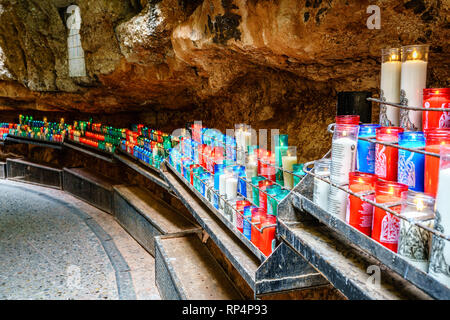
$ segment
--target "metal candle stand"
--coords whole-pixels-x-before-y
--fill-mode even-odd
[[[366,197],[373,192],[357,194],[349,190],[347,185],[338,185],[306,169],[306,175],[288,196],[280,204],[277,232],[281,240],[285,242],[306,258],[339,290],[351,299],[391,299],[407,297],[423,299],[427,298],[444,299],[450,299],[450,289],[446,286],[410,263],[405,259],[354,228],[338,217],[322,209],[312,201],[313,185],[313,179],[319,179],[343,191],[410,223],[419,227],[449,242],[450,237],[419,222],[404,217],[391,209],[400,203],[378,204]],[[403,148],[394,143],[380,142],[370,138],[358,138],[363,140],[423,154],[439,158],[439,154],[423,151],[423,148]],[[366,283],[370,275],[366,268],[378,269],[381,274],[381,283],[374,287]],[[425,110],[424,108],[418,108],[394,104],[370,98],[368,100],[412,110]],[[336,254],[336,259],[329,259],[336,248],[340,250],[347,250],[342,254]],[[358,265],[355,261],[359,262],[360,272],[346,272],[344,265],[356,270]],[[391,285],[395,283],[397,288],[402,288],[406,290],[398,290],[398,294],[394,296]],[[426,111],[444,111],[437,107],[436,110],[426,109]],[[339,248],[338,243],[343,243],[344,247]],[[313,162],[304,165],[307,169]],[[329,151],[325,157],[331,156]],[[332,242],[337,243],[335,248]],[[328,237],[327,233],[333,236]]]

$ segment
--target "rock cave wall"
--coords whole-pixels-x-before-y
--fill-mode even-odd
[[[448,87],[450,76],[449,36],[450,32],[449,16],[450,0],[369,1],[319,0],[18,0],[0,0],[0,122],[16,117],[19,112],[39,115],[53,110],[55,119],[63,115],[67,118],[92,114],[95,119],[119,126],[138,120],[168,131],[184,126],[187,121],[201,120],[208,126],[220,129],[232,128],[235,123],[247,123],[258,129],[277,129],[290,135],[290,144],[298,146],[299,161],[308,161],[323,155],[330,147],[330,137],[325,129],[335,115],[336,95],[338,91],[370,90],[375,96],[379,91],[380,51],[385,47],[424,43],[431,44],[427,83],[429,87]],[[82,20],[80,34],[86,60],[86,77],[70,77],[68,72],[66,15],[65,8],[73,3],[80,7]],[[368,5],[378,5],[381,10],[381,29],[369,30],[366,25]],[[377,120],[378,108],[374,106],[373,121]]]

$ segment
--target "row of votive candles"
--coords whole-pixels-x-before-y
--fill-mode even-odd
[[[7,135],[9,134],[10,127],[11,128],[12,128],[14,124],[10,123],[0,123],[0,140],[5,140]]]
[[[209,171],[199,164],[193,161],[189,154],[184,154],[177,149],[172,149],[169,159],[170,164],[192,185],[222,214],[246,237],[267,256],[272,252],[275,242],[275,227],[271,226],[275,224],[278,211],[278,203],[287,196],[289,190],[283,189],[272,181],[263,176],[253,176],[248,184],[244,166],[238,165],[232,161],[215,164],[213,170]],[[258,229],[252,226],[249,221],[256,224]]]
[[[302,164],[297,164],[297,152],[296,147],[287,145],[288,135],[280,135],[274,136],[275,142],[275,153],[257,147],[259,146],[246,146],[248,141],[244,143],[247,149],[243,156],[243,161],[238,160],[240,152],[236,152],[235,142],[248,139],[240,137],[236,139],[216,132],[212,133],[204,130],[203,133],[195,135],[199,141],[182,137],[181,140],[181,149],[184,154],[188,154],[192,159],[210,171],[213,171],[214,164],[227,160],[234,161],[238,164],[246,166],[246,175],[249,180],[256,175],[261,175],[272,181],[277,183],[288,189],[293,189],[295,179],[304,174],[302,168]]]
[[[450,242],[435,236],[433,238],[433,249],[430,255],[431,241],[431,234],[425,230],[396,217],[388,212],[356,197],[315,177],[313,198],[314,202],[324,209],[338,216],[357,229],[408,260],[422,270],[431,274],[444,283],[450,286],[450,275],[443,265],[450,266]],[[408,190],[408,186],[399,182],[382,180],[375,174],[360,172],[348,172],[348,189],[354,193],[361,195],[365,198],[379,204],[389,205],[391,209],[402,214],[405,218],[419,221],[432,228],[435,224],[435,229],[445,234],[450,234],[450,146],[442,146],[440,151],[441,155],[439,172],[439,160],[437,160],[438,181],[436,204],[433,196],[412,190]],[[323,178],[329,177],[330,181],[340,185],[333,178],[333,168],[336,164],[332,155],[332,159],[323,159],[316,161],[314,166],[315,174]],[[436,211],[436,219],[433,218]]]
[[[16,136],[25,137],[32,139],[44,140],[54,142],[62,142],[65,134],[65,130],[61,130],[58,128],[39,126],[41,127],[31,127],[27,125],[14,124],[14,128],[9,129],[8,134]]]
[[[380,179],[399,182],[407,185],[412,190],[436,196],[438,177],[439,157],[413,151],[416,149],[421,150],[439,155],[440,146],[450,144],[450,128],[442,128],[428,129],[423,132],[405,132],[403,128],[397,127],[382,127],[377,124],[367,124],[357,125],[359,121],[359,116],[337,116],[332,145],[334,150],[334,167],[333,180],[338,183],[348,183],[347,173],[353,168],[360,172],[375,173]],[[398,145],[400,148],[382,144],[384,143]],[[378,141],[374,142],[364,140],[364,138]]]

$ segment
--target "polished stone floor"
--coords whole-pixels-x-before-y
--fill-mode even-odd
[[[155,270],[154,259],[127,233],[121,228],[111,215],[95,208],[62,191],[4,180],[0,180],[0,299],[160,299],[155,283]]]

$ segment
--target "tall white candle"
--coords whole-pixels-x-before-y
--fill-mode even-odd
[[[450,168],[442,169],[439,174],[438,190],[436,200],[436,210],[435,229],[447,235],[450,234]],[[439,281],[450,287],[450,242],[436,236],[433,236],[430,262],[429,273]]]
[[[227,200],[232,200],[236,199],[237,195],[237,188],[238,180],[235,176],[231,175],[226,180],[226,194]]]
[[[321,208],[325,210],[327,210],[328,202],[328,197],[330,188],[330,184],[326,182],[316,178],[314,178],[314,183],[313,202],[316,204]],[[321,177],[325,177],[328,175],[324,175]]]
[[[381,100],[389,102],[398,103],[400,102],[400,93],[401,65],[401,61],[388,61],[382,63],[381,68],[380,95]],[[382,109],[380,113],[380,124],[383,126],[399,126],[399,109],[395,107],[386,105],[381,106]]]
[[[321,209],[327,210],[327,202],[330,186],[330,184],[315,177],[314,176],[313,193],[313,202],[318,205]],[[314,166],[314,173],[321,178],[325,178],[329,177],[330,173],[330,159],[323,159],[315,161]]]
[[[357,141],[349,137],[344,137],[333,140],[332,145],[331,157],[330,178],[331,181],[337,184],[348,184],[349,180],[349,173],[355,170],[356,158],[356,147]]]
[[[402,47],[401,85],[400,98],[400,103],[406,105],[416,107],[422,107],[422,102],[423,98],[422,94],[423,90],[426,86],[427,62],[428,56],[428,46],[424,45],[425,46],[410,46]],[[420,131],[422,128],[422,111],[415,111],[402,109],[400,112],[400,125],[407,130],[412,131]]]
[[[226,196],[226,181],[229,176],[225,173],[223,174],[221,174],[219,178],[219,193],[221,197],[219,203],[219,209],[223,210],[225,202],[224,201],[222,198]]]
[[[297,163],[297,156],[295,155],[287,155],[282,157],[282,167],[284,170],[293,171],[293,165]],[[293,189],[293,176],[291,173],[283,172],[283,174],[284,186],[289,189]]]
[[[328,199],[327,210],[329,213],[335,215],[339,217],[343,220],[346,220],[346,214],[348,202],[348,194],[344,191],[337,188],[333,186],[330,186]]]

